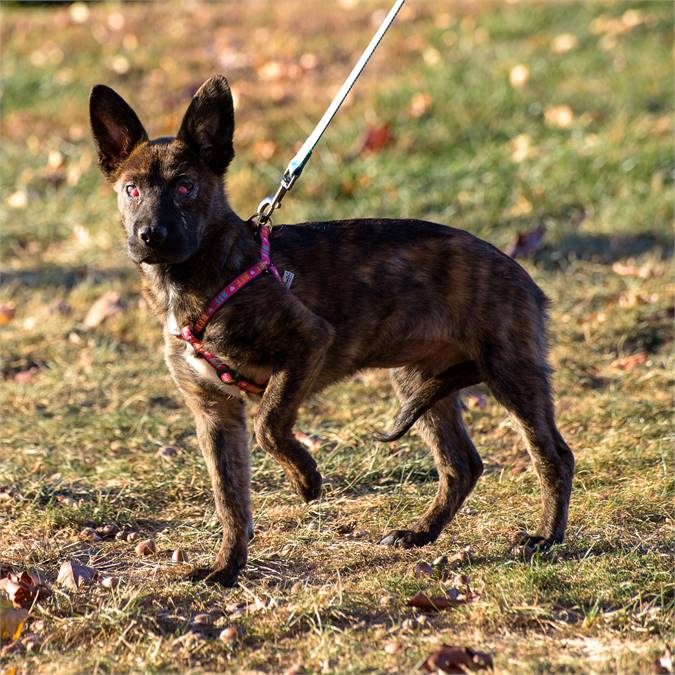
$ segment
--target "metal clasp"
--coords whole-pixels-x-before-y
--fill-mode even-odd
[[[257,210],[257,227],[268,226],[272,226],[271,220],[274,210],[280,208],[283,198],[288,191],[292,188],[296,181],[298,176],[297,174],[291,174],[287,171],[283,176],[279,187],[274,196],[264,198],[259,204]]]

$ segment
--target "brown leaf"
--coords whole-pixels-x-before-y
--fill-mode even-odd
[[[76,591],[95,580],[99,574],[96,569],[82,565],[74,560],[64,561],[61,565],[57,579],[57,583],[71,590]]]
[[[409,112],[412,117],[419,118],[428,112],[433,102],[431,94],[427,92],[417,92],[411,99],[409,106]]]
[[[610,367],[624,371],[629,372],[643,365],[648,361],[649,355],[643,351],[627,356],[618,358],[611,362]]]
[[[30,608],[39,597],[43,598],[50,593],[49,589],[41,584],[38,576],[23,571],[19,573],[10,573],[4,578],[0,580],[0,591],[4,591],[11,602],[14,608],[19,608],[26,609]]]
[[[363,137],[359,154],[366,152],[376,152],[381,150],[392,142],[393,136],[390,125],[387,123],[376,125],[369,125]]]
[[[28,615],[27,610],[14,608],[10,606],[6,606],[7,602],[0,600],[0,640],[15,640],[20,637],[23,626]]]
[[[148,556],[156,554],[156,545],[154,541],[150,539],[148,539],[139,542],[136,546],[135,549],[136,554],[140,556]]]
[[[0,304],[0,325],[6,325],[10,323],[15,316],[16,308],[15,304],[11,302],[7,303]]]
[[[671,648],[667,645],[662,655],[654,661],[652,668],[652,672],[656,674],[663,675],[671,674],[674,672],[673,663],[673,656]]]
[[[424,561],[418,561],[414,568],[414,577],[419,578],[431,577],[433,574],[433,567],[428,562]]]
[[[527,258],[542,247],[543,243],[543,237],[544,231],[542,227],[538,227],[524,232],[519,233],[516,237],[507,247],[505,253],[514,258]]]
[[[421,668],[429,672],[457,673],[462,674],[468,671],[493,670],[493,659],[489,654],[475,651],[468,647],[460,647],[443,644],[430,654],[423,663]]]
[[[84,320],[84,325],[88,330],[96,327],[106,320],[120,313],[126,308],[126,304],[121,298],[120,294],[115,291],[111,291],[104,294],[93,303],[88,312]]]
[[[424,592],[420,592],[408,600],[407,605],[413,607],[429,612],[440,611],[457,607],[467,603],[466,599],[455,599],[444,596],[436,596],[428,597]]]
[[[178,563],[184,563],[188,561],[188,557],[186,553],[183,549],[178,548],[173,551],[172,556],[172,561]]]

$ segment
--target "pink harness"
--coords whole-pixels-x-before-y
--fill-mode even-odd
[[[269,228],[263,225],[260,229],[261,246],[260,261],[225,286],[212,300],[200,315],[193,327],[187,326],[183,327],[178,338],[190,344],[193,348],[195,353],[205,359],[214,369],[222,382],[229,385],[233,385],[246,392],[260,394],[264,391],[267,383],[258,384],[231,369],[216,356],[205,349],[200,338],[209,322],[231,297],[251,281],[267,271],[274,275],[278,282],[283,285],[279,272],[270,259]]]

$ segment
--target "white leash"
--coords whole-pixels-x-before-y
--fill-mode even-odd
[[[259,203],[257,214],[257,226],[270,225],[271,216],[274,210],[280,207],[282,199],[294,184],[301,174],[319,140],[329,125],[360,75],[385,34],[395,19],[405,0],[396,0],[373,37],[342,86],[335,96],[319,122],[298,152],[291,160],[282,178],[277,192],[271,197],[267,197]]]

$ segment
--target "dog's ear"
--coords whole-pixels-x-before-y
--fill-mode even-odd
[[[112,89],[104,85],[99,84],[93,88],[90,97],[90,118],[91,126],[98,153],[98,163],[101,169],[108,179],[113,179],[116,171],[137,145],[148,140],[147,134],[137,115],[127,103]]]
[[[234,109],[232,95],[226,78],[220,74],[206,81],[195,94],[183,118],[177,138],[187,144],[209,167],[217,175],[223,175],[234,156],[233,140],[234,126]]]

